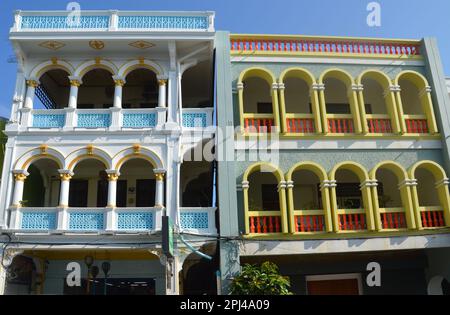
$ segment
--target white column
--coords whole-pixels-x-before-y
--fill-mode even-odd
[[[166,89],[167,79],[160,79],[158,80],[159,88],[158,103],[158,107],[163,108],[167,107],[166,106]]]
[[[82,82],[78,77],[69,77],[71,87],[70,89],[70,93],[68,105],[68,108],[72,108],[75,109],[77,106],[77,102],[79,86],[83,83]]]
[[[60,173],[61,184],[60,189],[60,194],[59,207],[64,208],[69,206],[69,197],[70,185],[70,181],[74,173],[69,170],[65,170],[61,169],[57,171]]]
[[[155,176],[156,180],[155,195],[155,207],[162,208],[164,207],[164,182],[165,170],[159,169],[154,169]]]
[[[15,207],[20,207],[23,196],[24,182],[29,174],[29,173],[23,170],[14,170],[13,173],[15,178],[15,182],[13,195],[12,206]]]
[[[114,103],[113,107],[114,106],[116,108],[122,108],[122,93],[123,87],[125,83],[125,79],[121,77],[115,76],[113,77],[115,84]]]
[[[108,197],[107,206],[108,208],[112,208],[116,207],[117,186],[117,182],[118,178],[121,174],[115,170],[107,170],[108,180]]]
[[[27,91],[24,106],[24,108],[32,109],[33,107],[34,100],[35,96],[35,91],[36,89],[39,85],[39,81],[37,80],[28,80],[26,81],[27,85]]]

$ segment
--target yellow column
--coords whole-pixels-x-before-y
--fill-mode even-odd
[[[286,182],[287,192],[288,208],[289,226],[289,230],[292,234],[296,232],[295,225],[295,217],[294,213],[295,209],[294,202],[294,198],[293,193],[294,183],[291,179]]]
[[[326,231],[328,232],[332,232],[333,230],[333,217],[332,213],[336,212],[332,210],[330,198],[330,193],[331,185],[330,181],[326,180],[325,181],[321,183],[322,206],[323,208],[326,227]]]
[[[417,186],[418,184],[417,179],[410,179],[408,184],[410,188],[411,192],[412,202],[414,208],[414,212],[416,227],[419,230],[423,230],[420,208],[420,202],[418,197]]]
[[[319,98],[319,94],[317,86],[317,84],[313,84],[313,85],[310,90],[310,95],[312,107],[312,111],[314,116],[315,127],[316,133],[322,133],[323,131],[323,122],[322,118],[321,113],[322,112]]]
[[[274,130],[274,132],[280,132],[280,117],[279,113],[278,94],[278,85],[275,81],[272,85],[271,93],[272,97],[273,108],[274,124],[276,127]]]
[[[441,206],[443,207],[444,214],[445,224],[448,228],[450,225],[450,197],[448,187],[450,182],[448,178],[446,178],[436,183],[436,187],[438,194]]]
[[[319,94],[319,99],[320,111],[322,123],[322,133],[327,134],[329,130],[328,129],[328,124],[326,106],[325,89],[325,85],[323,84],[315,84],[317,85],[313,85],[313,89]]]
[[[393,130],[393,132],[397,134],[401,134],[402,132],[402,125],[399,111],[398,107],[396,103],[396,96],[395,92],[396,88],[392,86],[390,86],[385,90],[384,95],[384,97],[387,108],[387,110],[391,119],[392,126]]]
[[[355,133],[361,134],[363,131],[360,114],[360,111],[358,107],[358,99],[357,92],[359,88],[360,87],[356,85],[352,85],[350,89],[348,91],[348,97],[350,102],[351,112],[353,117],[354,123],[354,127]]]
[[[361,189],[363,201],[364,206],[366,215],[367,229],[370,231],[375,231],[376,229],[375,221],[374,216],[373,206],[371,192],[371,187],[373,186],[373,182],[369,180],[367,180],[361,184]]]
[[[247,181],[243,181],[242,184],[243,197],[244,207],[244,213],[245,229],[245,233],[246,235],[250,233],[249,214],[250,209],[249,208],[249,197],[248,199],[249,182]]]
[[[365,107],[364,92],[364,87],[361,83],[360,85],[356,85],[355,84],[354,89],[356,92],[358,97],[359,105],[360,117],[361,121],[362,133],[366,134],[369,132]]]
[[[397,103],[397,107],[398,117],[399,120],[401,133],[403,134],[407,133],[407,130],[405,121],[404,116],[403,105],[401,95],[401,87],[398,85],[393,85],[395,86],[390,86],[390,90],[394,93],[395,93]]]
[[[287,186],[285,181],[280,181],[279,185],[278,186],[278,190],[280,202],[280,206],[282,231],[284,233],[289,233],[288,222],[288,216],[286,204],[286,186]]]
[[[287,131],[286,120],[286,116],[285,97],[285,84],[282,82],[281,81],[278,85],[279,94],[280,102],[280,107],[281,127],[281,133],[286,133]]]
[[[240,115],[240,125],[241,133],[244,133],[245,131],[244,118],[244,85],[242,82],[238,82],[236,87],[238,92],[239,111]]]
[[[330,180],[329,182],[328,180],[329,187],[330,199],[332,216],[333,220],[333,228],[335,232],[339,232],[339,218],[338,211],[339,209],[337,201],[337,196],[336,192],[337,182],[334,180]]]
[[[372,193],[372,198],[373,210],[374,214],[375,228],[377,231],[381,231],[383,229],[382,224],[379,207],[378,192],[377,186],[378,188],[377,180],[373,180],[373,183],[370,189]]]
[[[438,130],[432,103],[431,91],[432,91],[431,87],[427,86],[420,94],[421,101],[423,108],[423,110],[427,118],[429,133],[434,134],[438,133]]]

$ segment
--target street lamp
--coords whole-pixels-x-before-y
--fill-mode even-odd
[[[102,263],[102,267],[101,265],[104,275],[104,295],[108,294],[107,293],[107,286],[106,288],[107,282],[107,277],[111,267],[110,263],[105,261],[105,262]]]

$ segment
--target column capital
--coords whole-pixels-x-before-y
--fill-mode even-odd
[[[82,83],[82,81],[80,77],[76,76],[69,76],[70,85],[73,86],[79,87]]]
[[[279,88],[279,87],[278,83],[274,82],[273,84],[272,82],[272,90],[278,90]]]
[[[249,187],[249,181],[242,181],[241,185],[242,189],[248,189]]]
[[[116,170],[112,169],[109,169],[105,171],[107,173],[108,181],[117,181],[120,175],[120,172]]]
[[[428,94],[432,92],[432,88],[429,86],[425,86],[419,93],[419,95],[420,97],[426,94]]]
[[[333,188],[337,187],[337,181],[335,180],[324,180],[320,185],[321,190],[326,189]]]
[[[441,180],[436,182],[435,184],[435,188],[439,188],[443,186],[449,186],[450,184],[450,180],[449,178],[445,178]]]
[[[370,180],[366,180],[360,184],[360,189],[362,189],[367,187],[371,188],[369,187],[377,187],[378,185],[378,180],[374,179],[376,180],[372,180],[368,179]]]
[[[325,89],[325,84],[321,84],[315,83],[311,85],[311,89],[314,91],[324,91]]]
[[[236,85],[236,89],[239,90],[243,90],[244,88],[244,83],[242,82],[238,82]]]
[[[286,188],[290,189],[294,188],[294,181],[290,180],[291,181],[286,181]]]
[[[390,85],[389,87],[389,91],[394,92],[400,92],[401,90],[401,89],[400,85]]]
[[[27,79],[26,82],[27,86],[30,87],[37,88],[40,84],[39,80],[38,80],[34,78],[29,78],[31,79]]]
[[[281,82],[282,83],[278,83],[278,89],[281,90],[285,90],[285,83]]]
[[[24,170],[17,169],[12,171],[15,179],[17,181],[25,181],[29,174],[28,172]]]
[[[153,171],[155,175],[156,181],[163,181],[164,179],[165,173],[166,175],[166,170],[164,169],[154,169]]]
[[[399,183],[398,186],[399,189],[405,187],[410,187],[417,186],[418,184],[418,183],[417,179],[405,179],[405,180]]]
[[[117,86],[123,87],[125,85],[126,81],[124,77],[115,75],[115,76],[112,77],[114,81],[116,87]]]
[[[283,190],[287,188],[287,182],[285,181],[280,181],[278,184],[278,191]]]
[[[356,91],[357,92],[362,91],[364,90],[364,86],[361,84],[352,84],[351,89],[352,91]]]
[[[74,174],[71,170],[63,169],[58,169],[58,173],[60,174],[60,177],[62,181],[68,181],[72,178]]]

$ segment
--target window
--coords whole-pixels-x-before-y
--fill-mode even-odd
[[[258,102],[257,105],[257,113],[266,114],[271,114],[273,109],[272,107],[272,103],[264,102]]]
[[[328,114],[351,114],[350,107],[350,105],[349,104],[341,103],[327,103],[326,106],[326,110]]]
[[[278,185],[276,184],[262,184],[261,188],[262,196],[262,202],[263,210],[270,211],[279,211],[280,209],[279,198],[278,189]]]
[[[73,180],[73,178],[70,182],[69,197],[69,207],[87,207],[88,191],[88,180]]]

